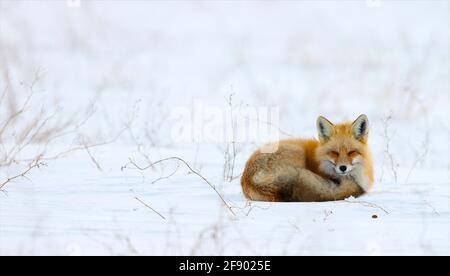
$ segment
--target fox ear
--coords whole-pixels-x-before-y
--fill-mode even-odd
[[[321,142],[325,142],[329,140],[334,133],[334,125],[328,120],[322,116],[319,116],[317,120],[317,127],[318,131],[319,139]]]
[[[356,140],[364,141],[367,139],[369,127],[369,122],[367,116],[363,114],[364,115],[361,115],[353,122],[352,127],[352,132]]]

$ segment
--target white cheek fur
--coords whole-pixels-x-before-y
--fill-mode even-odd
[[[334,162],[330,160],[325,160],[321,162],[320,165],[319,169],[324,173],[332,176],[336,175],[335,168],[336,166]]]
[[[363,160],[361,156],[357,156],[357,157],[353,159],[352,165],[356,166],[357,165],[363,164]]]
[[[370,190],[371,186],[368,178],[366,174],[364,173],[363,168],[364,167],[359,166],[356,168],[350,173],[354,178],[357,184],[366,192],[367,192]]]

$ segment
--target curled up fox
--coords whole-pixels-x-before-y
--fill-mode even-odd
[[[335,125],[321,115],[317,120],[317,126],[319,139],[297,139],[281,141],[275,144],[267,145],[255,152],[247,163],[241,181],[243,192],[248,199],[258,201],[273,201],[282,202],[297,201],[302,202],[342,200],[351,196],[357,197],[367,192],[371,189],[374,180],[372,159],[368,141],[368,135],[369,123],[366,115],[361,115],[355,121]],[[270,148],[276,149],[270,153]]]

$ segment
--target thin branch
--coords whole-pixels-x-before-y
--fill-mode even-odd
[[[151,210],[163,219],[166,220],[166,218],[160,213],[154,209],[146,203],[136,196],[135,195],[135,199],[139,202],[146,207]]]
[[[235,138],[236,140],[236,126],[235,122],[234,113],[233,98],[234,94],[232,92],[229,97],[228,103],[230,110],[230,114],[232,137],[231,145],[232,149],[231,148],[232,152],[231,161],[230,159],[228,160],[229,164],[228,173],[228,179],[230,183],[233,178],[234,174],[234,170],[236,159],[237,151]]]
[[[168,179],[177,173],[181,165],[179,163],[177,167],[170,175],[162,177],[161,177],[153,181],[152,180],[152,184],[154,184],[162,180]]]
[[[39,157],[29,165],[27,169],[21,173],[15,176],[9,178],[2,183],[0,185],[0,191],[2,191],[5,186],[9,183],[19,178],[26,177],[26,176],[29,172],[35,168],[39,168],[41,166],[45,164],[43,162],[42,164],[40,157]]]
[[[241,178],[243,174],[242,173],[238,175],[233,177],[230,181],[231,182],[235,181],[236,180]]]
[[[258,205],[253,205],[252,201],[247,201],[244,207],[233,206],[232,208],[241,211],[247,218],[251,213],[252,211],[256,209],[263,210],[268,210],[270,209],[270,205],[266,207],[256,206]]]
[[[380,206],[376,204],[370,202],[364,201],[355,200],[345,199],[344,201],[348,203],[360,204],[361,205],[365,207],[376,208],[381,210],[387,214],[391,214],[387,210]]]
[[[440,214],[428,201],[424,199],[425,200],[423,200],[426,205],[432,209],[435,214],[440,216]]]
[[[179,157],[170,157],[152,163],[148,166],[144,167],[139,166],[136,162],[131,159],[130,160],[130,164],[131,164],[137,169],[143,171],[151,168],[158,164],[163,163],[167,161],[174,160],[178,161],[184,164],[191,172],[199,177],[212,188],[219,197],[223,203],[229,210],[234,216],[236,215],[229,204],[228,204],[224,198],[213,184],[202,175],[191,167],[186,161]],[[126,166],[123,167],[126,168]]]
[[[384,137],[386,142],[385,147],[386,145],[385,153],[388,159],[390,164],[390,168],[392,172],[396,183],[397,183],[398,179],[398,177],[396,167],[396,162],[395,162],[393,154],[391,152],[391,140],[392,136],[390,135],[389,134],[389,124],[392,119],[392,113],[383,120],[384,129],[383,136]]]
[[[103,172],[103,170],[99,163],[95,158],[90,150],[88,146],[88,144],[85,144],[84,146],[86,151],[89,156],[91,160],[99,171],[102,172]]]

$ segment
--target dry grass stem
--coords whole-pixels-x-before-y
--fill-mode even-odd
[[[154,212],[155,213],[159,216],[164,220],[166,220],[166,218],[160,213],[154,209],[149,205],[142,200],[136,196],[135,195],[135,199],[147,208]]]
[[[359,204],[365,207],[367,207],[374,208],[382,210],[385,214],[389,214],[391,213],[382,207],[376,204],[369,202],[365,201],[355,200],[345,199],[344,201],[348,203]]]
[[[2,191],[7,184],[19,178],[27,177],[25,176],[31,172],[34,168],[38,168],[46,164],[40,161],[42,160],[39,158],[38,158],[31,163],[30,163],[26,169],[22,172],[21,173],[7,179],[0,184],[0,191]]]
[[[159,164],[163,163],[167,161],[175,160],[180,162],[186,166],[189,170],[189,171],[197,176],[210,186],[219,197],[220,199],[227,208],[234,216],[236,215],[234,211],[214,185],[202,175],[191,167],[186,161],[179,157],[170,157],[168,158],[162,159],[158,161],[154,162],[147,166],[143,167],[140,166],[133,160],[131,158],[129,164],[133,165],[137,170],[143,171],[151,168]],[[123,168],[127,168],[126,164]]]

